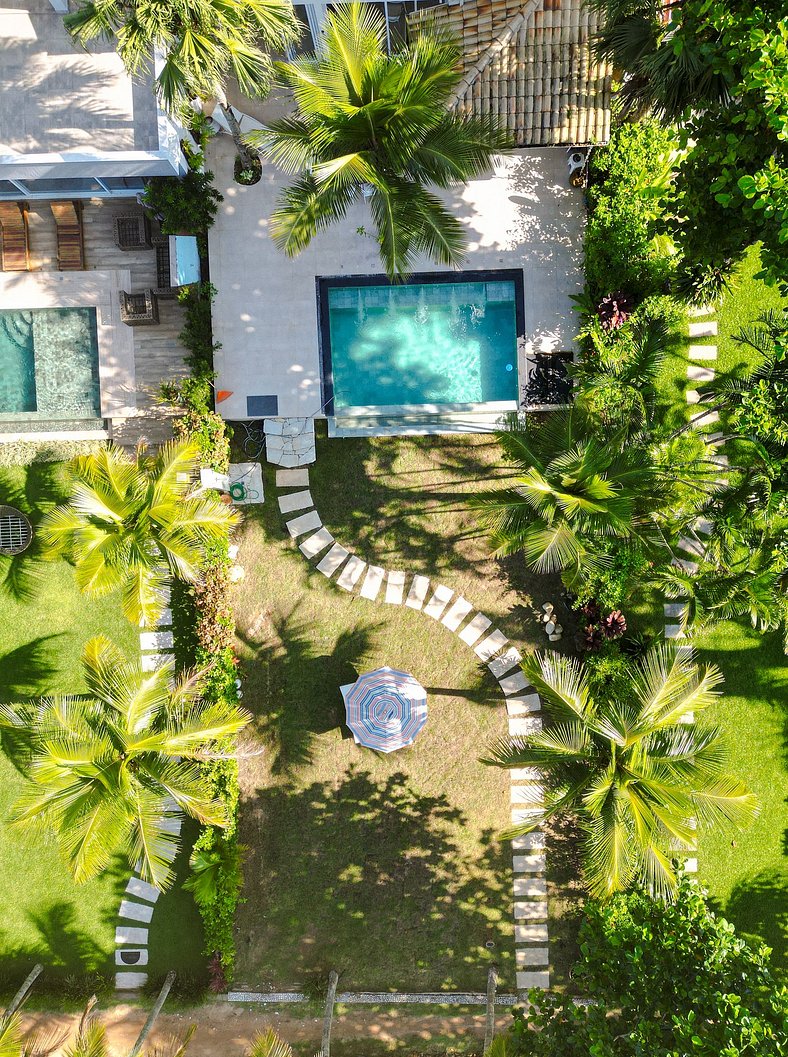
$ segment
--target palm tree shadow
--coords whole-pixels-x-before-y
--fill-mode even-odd
[[[42,696],[52,691],[52,682],[58,671],[56,662],[57,642],[63,632],[37,638],[22,645],[0,657],[0,703],[15,703]],[[30,740],[28,731],[17,732],[9,728],[0,730],[0,748],[17,771],[26,776],[26,765],[29,759]]]
[[[329,654],[316,652],[314,629],[299,621],[296,608],[280,619],[270,620],[270,640],[261,645],[249,631],[237,628],[237,636],[244,647],[242,658],[247,676],[244,686],[244,703],[255,715],[252,741],[265,744],[273,751],[272,771],[276,774],[287,774],[312,762],[314,739],[338,728],[342,737],[351,736],[344,719],[345,713],[340,687],[356,680],[364,657],[370,652],[377,625],[360,626],[341,632]]]
[[[717,900],[709,900],[715,910],[723,914],[750,943],[757,948],[764,941],[772,950],[771,963],[773,967],[784,972],[788,967],[788,872],[784,869],[774,868],[765,870],[739,882],[724,905]]]
[[[105,950],[90,937],[81,932],[75,923],[76,917],[74,905],[61,900],[52,904],[44,910],[29,913],[28,918],[40,934],[42,947],[47,953],[47,960],[54,965],[68,967],[76,966],[85,972],[99,971],[107,968],[107,955]]]
[[[0,468],[0,502],[15,507],[28,517],[33,528],[33,539],[29,547],[22,553],[12,556],[0,555],[0,594],[5,594],[19,602],[28,601],[35,597],[43,579],[45,565],[43,548],[36,534],[37,527],[46,512],[65,497],[59,467],[49,463],[34,463],[21,469]]]

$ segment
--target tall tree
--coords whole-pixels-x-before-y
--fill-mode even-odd
[[[188,0],[162,4],[156,0],[88,0],[64,18],[65,24],[71,34],[83,43],[99,38],[116,41],[118,52],[129,74],[148,73],[155,50],[163,53],[164,61],[155,83],[157,93],[165,108],[177,113],[193,98],[217,98],[241,154],[247,153],[236,119],[227,103],[226,86],[230,77],[236,81],[242,93],[251,97],[263,96],[271,85],[273,66],[269,51],[282,51],[299,37],[298,24],[291,4],[286,0]]]
[[[688,713],[697,713],[713,702],[722,677],[714,666],[699,671],[689,651],[664,643],[653,648],[610,682],[594,681],[577,659],[551,654],[523,661],[523,670],[539,695],[552,723],[539,733],[498,743],[483,762],[505,768],[538,767],[544,779],[544,804],[533,802],[533,818],[510,829],[508,837],[530,832],[552,817],[578,816],[584,831],[583,856],[586,882],[593,895],[607,897],[641,879],[657,896],[670,897],[677,886],[671,841],[689,845],[696,835],[690,823],[696,816],[703,825],[742,827],[757,814],[757,800],[743,783],[724,772],[725,754],[718,728],[683,722]]]
[[[426,27],[414,41],[387,55],[385,20],[372,4],[358,3],[339,6],[329,13],[319,53],[277,65],[282,79],[294,94],[298,113],[275,122],[249,138],[296,180],[285,191],[270,223],[277,244],[291,257],[302,251],[319,231],[344,217],[352,203],[363,197],[368,200],[384,267],[392,279],[410,271],[419,252],[444,265],[457,265],[463,260],[466,237],[462,224],[428,187],[448,188],[487,171],[494,154],[511,146],[509,137],[492,119],[467,117],[448,112],[449,101],[461,77],[461,46],[434,27]]]
[[[184,814],[217,826],[227,825],[225,807],[211,795],[210,786],[200,771],[200,761],[218,755],[217,743],[241,730],[252,717],[241,708],[222,702],[205,702],[198,697],[205,672],[190,673],[170,685],[174,669],[170,662],[152,672],[143,672],[139,660],[128,661],[108,639],[100,635],[86,643],[82,664],[89,695],[82,697],[56,696],[20,706],[0,705],[0,727],[27,741],[29,785],[14,806],[13,821],[19,825],[38,822],[53,827],[62,852],[77,882],[84,882],[109,867],[114,856],[122,855],[145,879],[163,889],[173,881],[172,862],[180,844],[167,822]]]
[[[221,502],[214,492],[197,489],[192,481],[198,464],[195,446],[171,442],[151,456],[139,451],[135,460],[111,444],[94,453],[76,458],[71,465],[72,495],[69,501],[49,512],[42,521],[38,532],[51,557],[64,555],[75,564],[78,587],[88,594],[105,595],[120,588],[124,613],[132,623],[142,626],[154,625],[165,605],[163,589],[171,576],[188,581],[197,579],[209,546],[225,539],[229,528],[238,522],[238,513]]]

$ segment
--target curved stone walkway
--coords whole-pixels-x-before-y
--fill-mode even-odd
[[[504,694],[510,735],[523,736],[542,729],[541,702],[520,668],[521,655],[500,630],[468,600],[443,584],[433,582],[427,576],[371,565],[349,551],[323,525],[309,489],[309,472],[306,468],[276,470],[279,508],[286,520],[287,531],[306,559],[321,573],[341,589],[382,604],[401,605],[418,610],[456,635],[489,669]],[[549,987],[549,949],[545,833],[541,830],[513,839],[513,910],[515,933],[516,983],[518,990]],[[535,768],[511,770],[511,822],[525,821],[539,811],[544,794]]]

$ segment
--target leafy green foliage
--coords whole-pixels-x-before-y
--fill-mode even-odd
[[[200,171],[190,168],[182,178],[161,176],[149,178],[142,196],[142,201],[151,214],[159,220],[163,234],[189,234],[204,235],[213,224],[223,197],[213,185],[213,173],[209,171]]]
[[[279,74],[294,94],[297,110],[249,138],[296,180],[284,192],[271,219],[271,231],[279,246],[291,257],[301,252],[322,229],[345,216],[352,202],[367,197],[385,270],[391,279],[408,274],[417,254],[424,254],[440,264],[456,266],[464,259],[465,232],[459,220],[428,187],[447,188],[487,171],[494,154],[511,146],[509,136],[489,118],[461,116],[450,111],[451,98],[461,79],[461,48],[432,25],[424,26],[414,40],[388,55],[385,19],[371,4],[355,3],[334,6],[327,16],[319,53],[279,65]]]
[[[744,828],[757,813],[757,801],[743,783],[725,772],[725,754],[717,728],[682,722],[687,713],[701,711],[716,698],[721,676],[716,668],[697,669],[692,656],[671,644],[654,646],[637,662],[628,661],[628,679],[619,668],[612,680],[592,679],[577,659],[551,654],[525,660],[521,665],[552,723],[538,733],[499,742],[482,762],[505,768],[539,767],[544,780],[544,805],[533,803],[531,820],[513,827],[506,836],[531,832],[550,818],[576,814],[584,831],[583,854],[585,882],[594,896],[607,897],[641,880],[657,897],[672,898],[677,884],[672,848],[677,841],[686,846],[696,837],[689,820],[697,817],[703,825]]]
[[[614,610],[620,608],[627,599],[649,566],[648,559],[642,550],[625,542],[601,540],[596,547],[600,556],[604,555],[607,560],[589,568],[577,590],[577,603],[582,606],[594,599],[602,610]]]
[[[750,948],[727,921],[713,913],[697,885],[682,877],[674,903],[659,903],[640,891],[616,896],[604,904],[589,902],[580,935],[582,956],[573,973],[583,993],[593,996],[594,1004],[578,1008],[570,999],[530,992],[530,1011],[515,1010],[509,1037],[511,1054],[545,1057],[675,1057],[680,1054],[702,1057],[775,1057],[788,1053],[788,989],[777,985],[768,967],[768,947]]]

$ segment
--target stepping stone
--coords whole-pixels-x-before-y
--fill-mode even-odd
[[[172,611],[170,607],[165,607],[155,622],[157,627],[172,627]]]
[[[403,599],[406,576],[405,572],[396,570],[388,572],[387,576],[386,591],[384,598],[385,603],[398,605],[402,604]]]
[[[288,513],[313,507],[314,503],[309,490],[304,490],[280,495],[278,499],[279,508],[282,513]]]
[[[707,337],[716,336],[718,332],[717,322],[713,320],[700,322],[690,322],[688,326],[688,331],[689,337]]]
[[[684,633],[680,625],[666,625],[664,632],[664,636],[666,640],[676,639],[684,637]]]
[[[687,725],[692,725],[695,721],[695,715],[693,711],[685,713],[678,721]]]
[[[299,545],[299,548],[306,558],[311,559],[327,547],[335,542],[334,537],[325,527],[321,527],[317,532],[307,538],[304,542]]]
[[[148,964],[148,949],[127,949],[125,950],[116,950],[115,955],[115,964],[119,966],[136,966],[141,967]]]
[[[694,523],[694,528],[696,533],[708,536],[713,532],[713,523],[704,518],[698,518]]]
[[[329,551],[317,565],[317,570],[330,579],[347,558],[349,554],[348,550],[336,542]]]
[[[543,729],[542,719],[538,717],[515,717],[508,718],[508,728],[510,736],[517,737],[523,737],[538,733]]]
[[[529,925],[515,925],[515,942],[519,944],[522,943],[548,943],[548,924],[531,924]]]
[[[115,984],[116,990],[138,990],[146,985],[148,977],[146,973],[122,972],[115,973]]]
[[[547,901],[526,901],[520,900],[514,902],[514,917],[516,921],[547,921]]]
[[[173,654],[164,655],[158,653],[154,654],[141,654],[141,667],[143,672],[151,672],[173,662]]]
[[[689,358],[699,360],[716,360],[718,353],[717,346],[713,345],[701,345],[691,344],[688,349],[688,354]]]
[[[505,647],[507,646],[509,640],[500,630],[496,629],[478,645],[474,647],[474,651],[479,658],[484,662],[488,661]]]
[[[121,945],[130,944],[138,946],[143,945],[147,945],[149,929],[122,925],[116,928],[115,933],[115,945]]]
[[[701,394],[698,390],[694,389],[688,389],[685,393],[686,402],[691,405],[699,403],[701,398]]]
[[[405,604],[405,605],[419,611],[422,607],[429,587],[430,581],[428,577],[420,574],[414,576]]]
[[[540,781],[542,776],[540,770],[536,767],[528,766],[520,768],[514,768],[510,770],[510,776],[512,781]]]
[[[688,537],[683,537],[679,539],[677,546],[685,553],[693,555],[701,558],[705,552],[705,548],[700,542]]]
[[[150,922],[153,914],[153,907],[148,905],[141,904],[128,900],[121,900],[118,916],[129,919],[148,923]]]
[[[147,651],[173,650],[173,633],[170,631],[162,631],[160,632],[144,632],[140,633],[140,649]]]
[[[464,598],[459,596],[442,618],[442,622],[451,632],[456,632],[464,619],[473,609],[473,605]]]
[[[698,563],[688,559],[680,558],[676,558],[672,563],[680,568],[690,575],[695,575],[698,571],[699,567]]]
[[[506,700],[506,705],[508,716],[521,716],[529,713],[541,711],[541,701],[537,692],[530,695],[509,697]]]
[[[514,851],[519,851],[544,850],[546,847],[546,834],[540,831],[536,831],[525,834],[521,834],[513,838],[511,842]]]
[[[543,812],[541,808],[535,807],[519,807],[511,810],[510,814],[512,825],[518,825],[523,823],[532,824],[542,816]]]
[[[693,425],[710,424],[719,421],[719,413],[715,410],[703,410],[693,414],[690,418],[690,423]]]
[[[546,971],[535,971],[531,972],[516,972],[516,985],[519,990],[527,990],[532,988],[548,990],[550,986],[550,974]]]
[[[281,469],[276,471],[276,484],[277,488],[290,487],[308,487],[309,483],[309,471],[305,469]]]
[[[535,947],[533,948],[520,948],[516,949],[516,964],[517,968],[524,968],[528,966],[545,966],[549,965],[549,949],[546,947]]]
[[[423,612],[434,619],[439,619],[444,611],[448,603],[454,594],[453,590],[444,585],[437,585],[430,601],[424,607]]]
[[[459,634],[459,639],[471,647],[491,625],[492,621],[481,613],[478,613],[466,626]]]
[[[706,435],[705,439],[708,444],[719,444],[724,443],[725,435],[723,432],[714,432]]]
[[[674,602],[664,604],[664,611],[665,617],[680,617],[685,607],[686,603],[680,602]]]
[[[292,538],[296,538],[309,532],[315,531],[322,527],[320,516],[317,511],[313,510],[299,516],[286,523],[286,527],[289,534]]]
[[[383,568],[369,565],[365,579],[360,591],[360,596],[366,599],[372,600],[376,599],[382,585],[385,575],[385,571]]]
[[[514,888],[514,894],[516,898],[525,897],[531,898],[547,896],[547,883],[545,878],[533,877],[515,877],[513,882]]]
[[[715,312],[715,307],[712,305],[705,305],[703,306],[693,306],[688,309],[688,316],[695,317],[713,315]]]
[[[697,873],[698,867],[698,863],[697,858],[690,858],[685,861],[684,866],[684,871],[689,874]]]
[[[137,877],[132,877],[129,881],[125,889],[126,893],[137,898],[143,899],[155,904],[161,893],[157,887]]]
[[[502,654],[488,663],[488,668],[496,679],[500,678],[517,665],[523,659],[517,648],[511,647]]]
[[[522,672],[518,672],[498,680],[501,689],[506,696],[515,694],[522,690],[528,689],[530,685]]]
[[[182,817],[174,815],[166,817],[162,820],[161,827],[163,831],[176,836],[180,834],[183,822]]]
[[[535,873],[544,872],[546,868],[546,855],[543,853],[537,853],[530,855],[513,855],[513,873]]]
[[[712,381],[716,375],[713,369],[695,364],[689,364],[687,368],[687,377],[691,380],[701,382],[705,382]]]
[[[366,562],[352,554],[337,581],[337,585],[347,591],[351,591],[360,578],[367,566]]]
[[[529,804],[542,807],[544,798],[544,790],[541,784],[534,782],[534,783],[519,785],[514,785],[510,786],[511,804]]]

